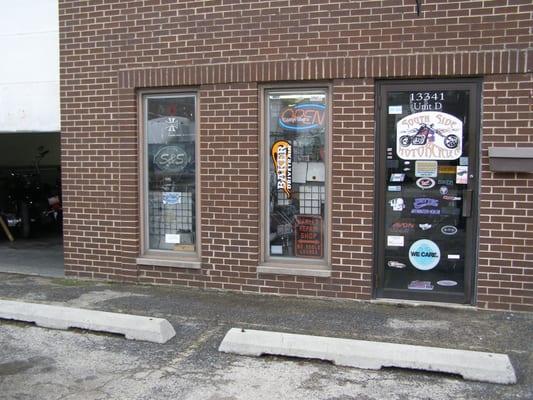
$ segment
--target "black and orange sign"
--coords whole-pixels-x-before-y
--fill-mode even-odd
[[[323,230],[322,217],[318,215],[297,215],[295,218],[295,255],[300,257],[315,258],[322,258],[323,254]]]
[[[292,180],[292,146],[287,140],[279,140],[274,143],[271,150],[271,154],[277,179],[277,189],[282,190],[286,193],[288,198],[291,198]]]

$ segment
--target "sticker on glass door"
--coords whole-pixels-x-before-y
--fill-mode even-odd
[[[396,150],[399,158],[406,160],[454,160],[459,158],[462,153],[462,135],[463,125],[462,121],[452,115],[441,112],[428,111],[412,114],[401,119],[397,124],[397,131]]]

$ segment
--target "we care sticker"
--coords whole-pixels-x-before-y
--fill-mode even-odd
[[[422,239],[413,243],[409,249],[409,260],[414,267],[420,270],[425,271],[430,270],[436,267],[440,261],[441,257],[440,249],[437,244],[430,240],[426,239]]]

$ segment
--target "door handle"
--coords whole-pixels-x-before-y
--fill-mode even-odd
[[[472,212],[472,204],[473,190],[471,189],[467,189],[463,191],[462,216],[463,217],[470,217]]]

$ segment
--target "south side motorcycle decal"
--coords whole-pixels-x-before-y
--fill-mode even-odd
[[[462,153],[462,147],[463,125],[462,121],[452,115],[446,113],[433,111],[425,111],[406,116],[397,122],[396,143],[396,150],[399,158],[406,160],[454,160],[459,158]]]

